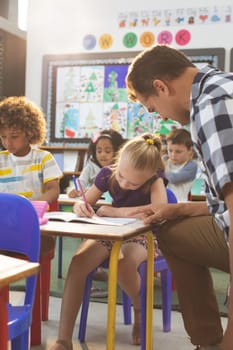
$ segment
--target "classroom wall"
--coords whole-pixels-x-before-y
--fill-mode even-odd
[[[141,15],[147,11],[160,10],[164,13],[165,10],[175,11],[188,8],[194,11],[202,9],[205,14],[205,8],[211,9],[212,14],[216,8],[219,12],[221,9],[227,10],[227,6],[233,9],[233,1],[221,0],[221,2],[210,0],[197,0],[191,4],[185,0],[164,0],[160,2],[152,0],[137,1],[133,0],[119,0],[115,1],[111,0],[29,0],[29,14],[27,42],[26,87],[26,95],[35,102],[41,104],[42,61],[45,54],[57,54],[106,52],[129,51],[139,51],[144,49],[139,40],[133,48],[125,47],[123,40],[124,36],[130,32],[139,39],[141,34],[148,31],[153,33],[155,37],[155,44],[160,32],[168,29],[173,38],[171,45],[175,47],[184,49],[199,48],[224,47],[226,50],[226,70],[229,70],[230,62],[230,50],[233,46],[232,39],[233,25],[232,12],[229,23],[224,22],[213,24],[202,23],[191,25],[175,24],[155,26],[142,26],[119,28],[120,14],[126,14],[129,16],[134,10]],[[179,45],[175,40],[175,36],[179,30],[186,30],[190,35],[190,41],[183,45]],[[105,33],[112,38],[112,46],[103,48],[99,45],[99,41]],[[92,49],[85,49],[84,44],[84,39],[87,35],[91,35],[92,40],[96,38],[96,46]],[[103,47],[104,41],[101,42]]]

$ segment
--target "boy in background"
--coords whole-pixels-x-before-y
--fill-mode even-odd
[[[176,196],[178,201],[187,201],[190,193],[193,181],[195,179],[197,171],[197,165],[196,161],[192,160],[193,156],[193,152],[191,136],[189,132],[185,129],[179,128],[171,131],[167,137],[167,150],[168,158],[165,162],[165,174],[169,182],[167,187],[173,191]]]

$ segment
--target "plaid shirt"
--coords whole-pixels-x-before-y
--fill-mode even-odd
[[[227,209],[222,196],[222,189],[226,183],[233,182],[233,74],[222,72],[210,66],[206,66],[199,71],[194,80],[191,93],[190,126],[194,146],[203,164],[203,172],[206,184],[206,194],[208,207],[210,212],[215,218],[221,229],[223,229],[227,238],[229,229],[229,217]]]

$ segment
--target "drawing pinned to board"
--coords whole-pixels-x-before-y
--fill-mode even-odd
[[[127,134],[129,138],[139,135],[145,132],[148,132],[148,130],[153,130],[155,129],[156,117],[157,117],[156,113],[150,113],[146,110],[144,106],[138,103],[129,103],[128,107],[127,126]]]
[[[77,137],[78,127],[78,120],[79,112],[77,108],[75,108],[75,105],[71,104],[66,104],[65,106],[63,122],[62,121],[63,129],[63,133],[64,137],[73,138]]]
[[[78,133],[78,137],[81,138],[91,138],[93,137],[95,133],[102,129],[103,129],[104,125],[103,114],[103,107],[102,103],[80,103],[80,120]]]
[[[75,138],[78,136],[79,120],[79,104],[74,102],[75,103],[60,103],[60,102],[56,104],[56,116],[55,133],[56,137],[61,138]]]
[[[104,67],[102,66],[85,66],[87,67],[82,67],[80,71],[80,102],[98,102],[102,101],[103,97],[103,91],[104,71]]]
[[[56,96],[57,102],[70,101],[78,101],[79,99],[79,88],[80,82],[79,78],[80,74],[80,67],[71,66],[69,67],[59,67],[57,71],[57,79],[59,82],[56,87]]]
[[[155,130],[155,132],[161,135],[167,135],[173,130],[177,128],[178,128],[182,127],[180,123],[177,122],[170,119],[164,120],[158,119],[158,122],[154,130]]]
[[[120,102],[118,103],[105,103],[104,106],[104,110],[105,128],[111,128],[115,130],[120,133],[125,138],[127,138],[127,110],[128,106],[127,103]]]
[[[129,100],[128,99],[125,82],[125,77],[127,73],[128,69],[128,65],[109,65],[105,67],[104,90],[104,101],[107,102],[126,102]]]

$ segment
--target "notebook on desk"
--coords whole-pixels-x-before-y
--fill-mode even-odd
[[[92,215],[94,216],[90,218],[88,217],[80,217],[75,214],[76,213],[69,212],[56,211],[52,212],[49,212],[45,213],[45,217],[49,220],[57,221],[74,222],[83,222],[102,225],[120,226],[132,223],[140,219],[135,218],[117,217],[101,217],[96,215]]]

